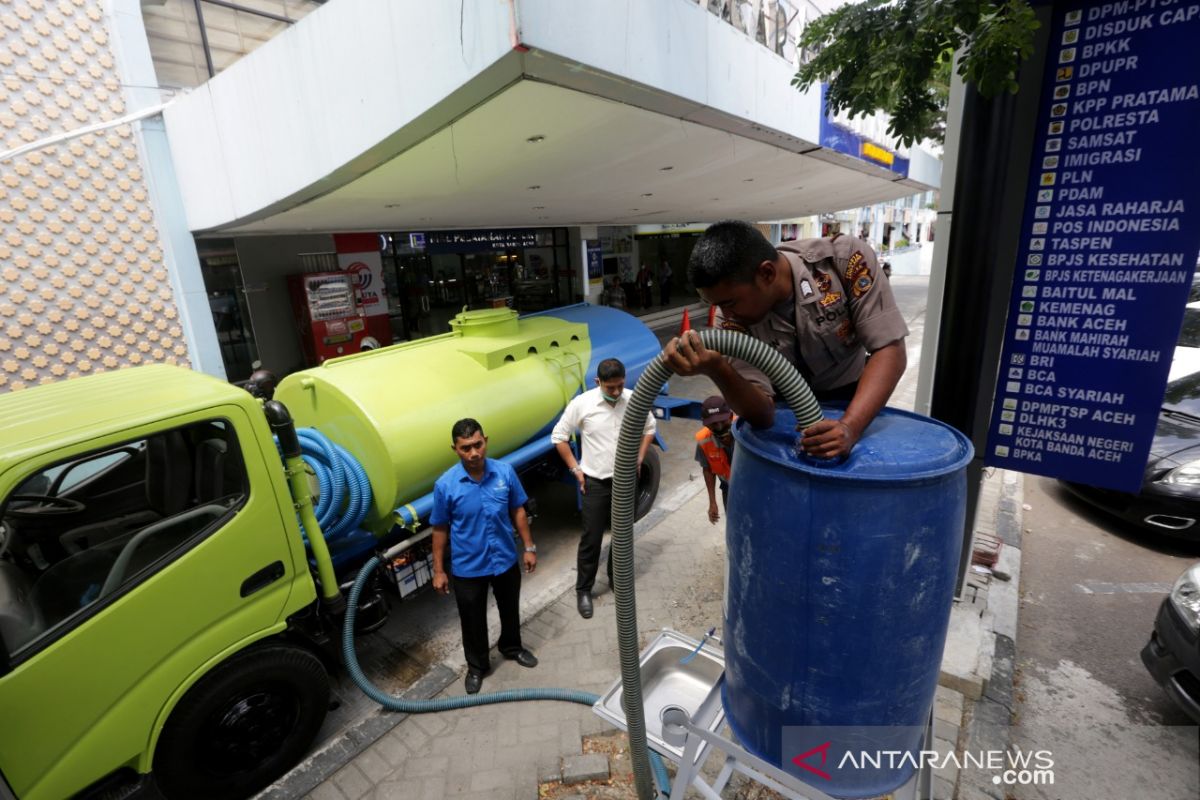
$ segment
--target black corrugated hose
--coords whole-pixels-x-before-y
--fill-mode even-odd
[[[612,542],[614,590],[624,702],[636,789],[640,800],[651,800],[655,797],[647,745],[640,670],[633,559],[633,530],[638,452],[646,414],[650,412],[654,399],[672,373],[659,356],[648,365],[636,385],[625,413],[615,456],[612,509]],[[812,392],[793,365],[766,344],[743,334],[725,330],[709,329],[698,333],[703,345],[724,355],[739,358],[762,370],[795,414],[799,427],[806,427],[822,419],[822,412]]]

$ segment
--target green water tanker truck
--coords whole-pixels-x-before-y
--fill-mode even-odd
[[[627,363],[631,383],[659,349],[655,338],[636,318],[612,309],[582,305],[524,317],[506,309],[462,313],[447,334],[334,360],[284,379],[268,403],[237,387],[186,369],[160,365],[119,370],[0,395],[0,797],[53,800],[70,797],[125,797],[153,789],[168,797],[247,797],[289,769],[308,750],[329,706],[329,673],[339,667],[336,640],[346,604],[340,587],[372,556],[423,527],[433,481],[455,458],[447,442],[452,422],[469,415],[483,422],[493,451],[521,468],[557,464],[548,433],[568,400],[589,382],[599,360],[614,355]],[[380,625],[387,612],[383,579],[360,602],[360,624]],[[655,461],[640,500],[650,504],[658,484]]]

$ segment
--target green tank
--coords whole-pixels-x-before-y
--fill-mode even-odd
[[[451,426],[459,419],[472,416],[482,424],[492,454],[508,453],[552,425],[570,400],[585,384],[592,351],[587,325],[551,316],[520,317],[511,308],[461,312],[451,323],[451,333],[327,361],[323,365],[287,376],[280,384],[274,395],[290,409],[298,427],[314,427],[355,455],[367,473],[374,497],[364,525],[377,531],[390,527],[393,510],[429,492],[438,476],[457,461],[450,442]]]

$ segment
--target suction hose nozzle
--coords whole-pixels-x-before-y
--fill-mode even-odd
[[[635,386],[622,423],[614,464],[612,512],[612,540],[613,574],[620,662],[627,725],[635,784],[639,800],[651,800],[654,796],[647,742],[639,660],[639,648],[634,587],[633,535],[638,451],[646,414],[650,412],[654,399],[673,372],[660,357],[648,364]],[[710,329],[698,333],[702,344],[708,349],[746,361],[764,373],[795,414],[799,425],[804,428],[823,419],[822,412],[811,390],[793,365],[763,342],[733,331]]]

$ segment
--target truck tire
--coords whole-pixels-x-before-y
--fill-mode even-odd
[[[648,448],[638,475],[637,487],[635,501],[635,522],[645,516],[652,508],[657,495],[661,476],[661,467],[657,449],[653,445]]]
[[[159,740],[152,764],[158,788],[168,800],[250,797],[291,768],[307,750],[323,721],[329,705],[329,677],[318,656],[304,649],[287,644],[273,644],[250,649],[230,658],[192,687],[173,711]]]

